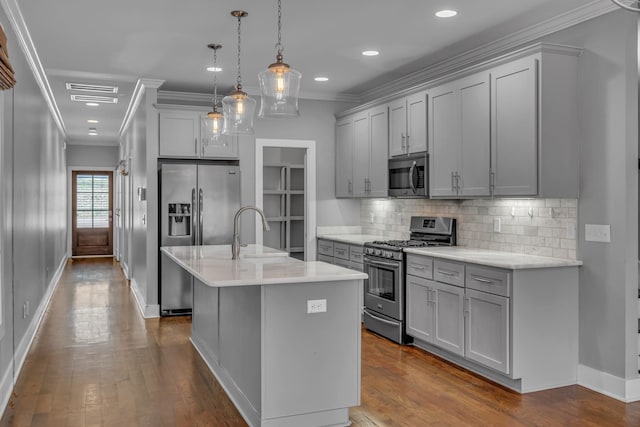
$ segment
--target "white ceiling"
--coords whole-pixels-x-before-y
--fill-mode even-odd
[[[69,144],[117,144],[118,133],[137,78],[149,78],[166,80],[159,90],[204,93],[212,93],[212,74],[204,69],[213,62],[207,43],[223,44],[218,56],[218,65],[224,69],[218,76],[220,93],[225,94],[235,82],[236,68],[237,21],[229,13],[235,9],[246,10],[250,15],[242,21],[242,73],[244,89],[257,94],[257,73],[275,60],[276,24],[276,1],[224,0],[112,0],[108,1],[46,0],[16,0],[47,76],[66,127]],[[283,0],[283,30],[284,60],[303,73],[302,90],[307,97],[330,98],[347,94],[358,95],[379,85],[454,55],[593,2],[589,0],[327,0],[323,1]],[[117,84],[119,88],[118,104],[93,107],[71,101],[64,84],[69,81],[96,84]],[[435,18],[434,12],[443,8],[457,9],[460,15],[446,20]],[[378,57],[364,57],[359,53],[367,48],[381,51]],[[325,83],[317,83],[312,78],[323,74],[331,79]],[[88,137],[88,127],[98,128],[99,137]],[[101,120],[97,126],[87,124],[89,118]]]

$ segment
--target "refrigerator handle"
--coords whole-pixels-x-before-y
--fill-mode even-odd
[[[192,214],[191,223],[191,229],[192,245],[196,245],[196,233],[195,222],[193,216],[193,215],[195,211],[195,206],[196,201],[195,197],[196,189],[194,188],[192,189],[192,193],[191,216]]]
[[[199,224],[198,226],[199,230],[199,244],[202,245],[203,243],[203,190],[199,188],[199,202],[198,206]]]

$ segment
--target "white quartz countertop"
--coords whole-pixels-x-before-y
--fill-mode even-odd
[[[580,266],[583,261],[530,255],[522,254],[456,246],[455,247],[408,248],[403,250],[408,253],[430,256],[446,259],[495,267],[514,270],[517,269],[529,269]]]
[[[231,245],[211,245],[209,246],[176,246],[160,247],[161,251],[183,268],[204,283],[213,287],[221,287],[297,283],[325,282],[345,280],[359,280],[368,278],[367,274],[322,262],[308,262],[298,260],[288,257],[287,253],[259,245],[249,245],[240,249],[240,260],[231,260]]]
[[[384,240],[390,240],[384,236],[367,234],[318,234],[317,237],[318,239],[322,239],[335,241],[348,244],[359,245],[364,245],[365,242],[368,242]]]

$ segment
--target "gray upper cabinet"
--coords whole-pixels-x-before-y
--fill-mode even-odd
[[[336,197],[386,197],[388,193],[388,110],[386,105],[373,108],[338,120],[336,126]]]
[[[426,96],[426,92],[423,91],[400,99],[389,103],[389,156],[392,157],[427,151],[427,135]]]
[[[352,197],[353,193],[353,167],[352,163],[353,153],[353,124],[351,116],[337,121],[336,126],[336,191],[336,197]]]
[[[490,107],[489,74],[484,72],[448,83],[430,90],[428,94],[429,104],[430,175],[430,193],[432,197],[473,197],[490,195],[490,122],[489,117]]]
[[[537,146],[537,69],[538,59],[529,57],[492,69],[492,106],[493,136],[491,141],[493,172],[493,191],[496,196],[537,195]]]
[[[237,138],[227,136],[223,136],[222,142],[212,143],[206,139],[206,132],[209,121],[206,117],[206,113],[196,110],[162,109],[159,114],[159,156],[164,157],[189,158],[238,158]]]

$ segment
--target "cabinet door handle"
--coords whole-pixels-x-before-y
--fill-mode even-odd
[[[417,270],[424,270],[425,268],[425,267],[420,265],[414,264],[410,264],[410,267]]]
[[[406,138],[403,132],[401,134],[401,144],[403,153],[406,152],[406,145],[405,138]]]
[[[494,171],[490,171],[490,190],[491,194],[493,194],[495,190],[495,173]]]
[[[463,309],[464,317],[468,317],[469,313],[469,298],[466,298],[466,296],[463,300]]]
[[[349,178],[348,183],[348,194],[352,194],[353,191],[351,178],[350,180]]]
[[[452,193],[454,193],[456,192],[455,187],[455,173],[453,170],[451,173],[451,187]]]
[[[194,139],[194,154],[196,154],[197,156],[198,150],[198,141],[197,137],[195,138]]]
[[[456,177],[456,193],[460,194],[462,186],[460,182],[461,180],[460,174],[457,172],[455,173]]]
[[[473,280],[477,281],[478,282],[489,284],[492,284],[493,282],[494,281],[487,279],[481,277],[473,276],[472,275]]]
[[[410,144],[409,139],[410,137],[408,133],[407,133],[405,137],[406,139],[406,153],[409,154],[409,148]]]
[[[438,269],[438,273],[451,277],[459,275],[455,272],[447,270]]]

